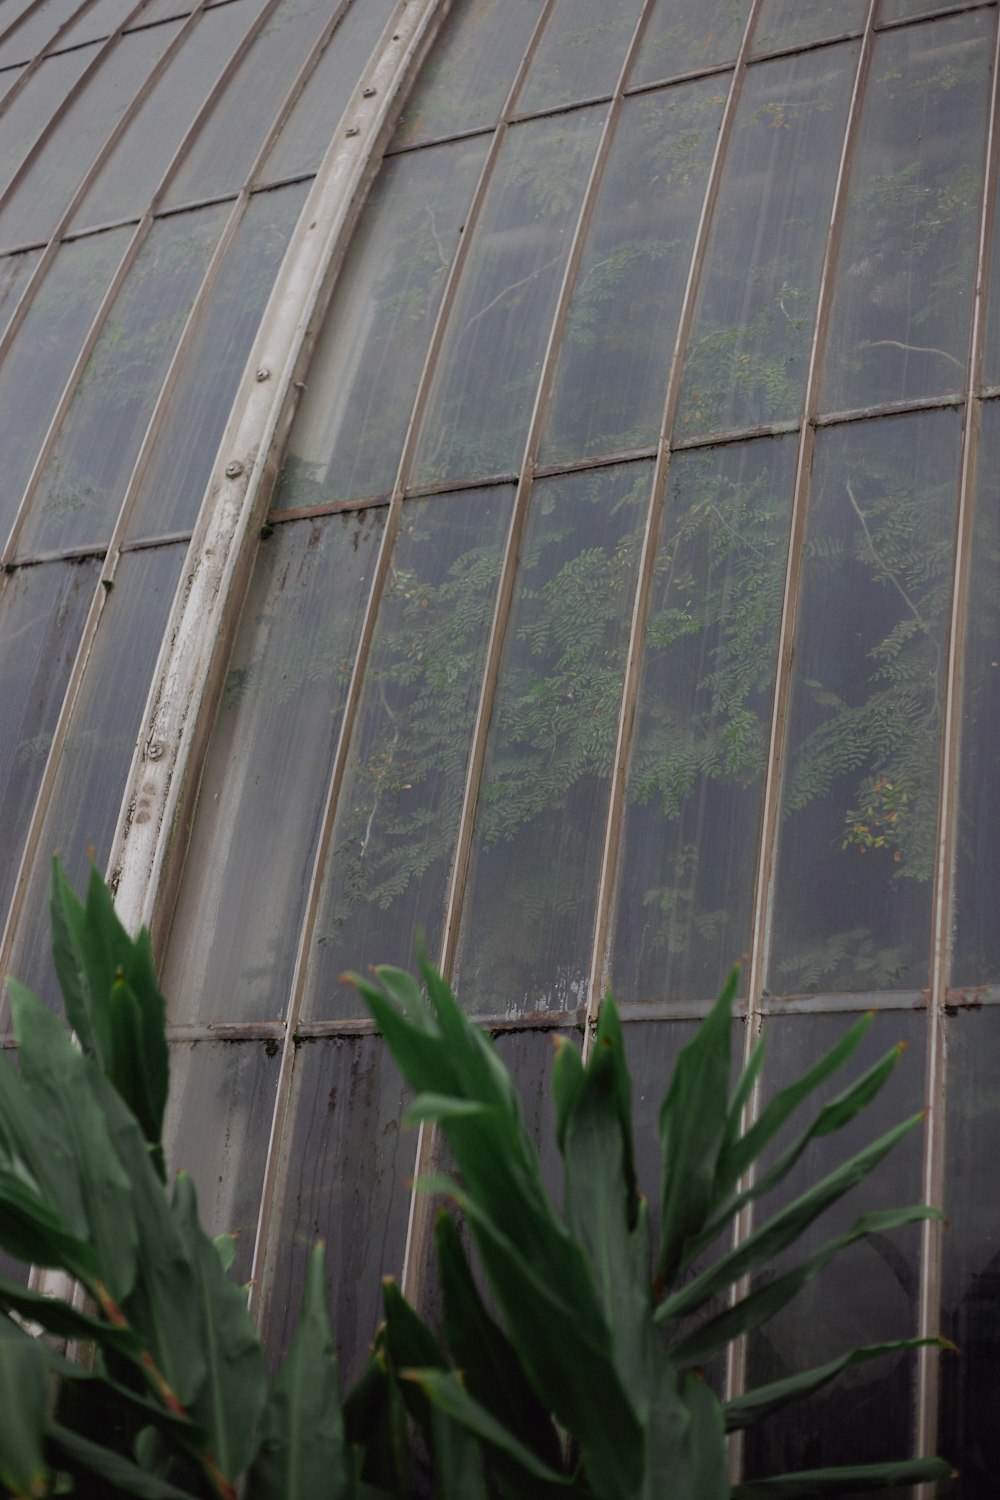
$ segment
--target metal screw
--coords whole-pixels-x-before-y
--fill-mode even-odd
[[[225,473],[228,478],[235,478],[239,476],[243,473],[243,464],[238,461],[232,461],[226,466]]]
[[[353,126],[348,128],[345,132],[345,137],[354,137],[360,134],[359,127]]]
[[[376,93],[376,89],[370,86],[363,89],[363,97],[368,98],[373,97]]]
[[[256,373],[256,381],[262,383],[269,379],[271,371],[266,367],[261,366]]]
[[[148,758],[151,760],[157,760],[163,757],[164,747],[161,742],[152,742],[148,749]]]

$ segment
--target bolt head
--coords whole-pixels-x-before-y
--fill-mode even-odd
[[[149,745],[147,754],[150,760],[157,760],[163,757],[164,751],[164,747],[162,742],[155,741]]]
[[[370,86],[363,89],[363,97],[368,98],[373,97],[376,93],[376,89]]]
[[[261,366],[256,372],[256,381],[260,383],[267,381],[270,377],[270,371],[267,367]]]
[[[243,473],[243,464],[234,460],[227,465],[225,471],[226,476],[230,478],[235,478],[239,476]]]

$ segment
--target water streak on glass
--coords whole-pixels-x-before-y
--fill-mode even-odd
[[[797,446],[793,437],[675,455],[657,549],[628,780],[610,966],[611,988],[622,1000],[710,1000],[749,941]]]
[[[45,239],[53,232],[85,174],[147,76],[176,33],[179,23],[131,33],[121,38],[56,125],[0,212],[0,244],[9,245]]]
[[[308,191],[306,183],[253,195],[218,269],[207,300],[197,315],[195,329],[163,420],[153,441],[128,525],[129,537],[151,536],[190,528],[197,518],[237,388],[280,264]]]
[[[108,544],[139,449],[177,343],[228,213],[227,204],[156,220],[114,304],[85,369],[38,484],[18,546],[22,555],[75,545]]]
[[[832,200],[859,50],[857,42],[762,63],[748,71],[727,154],[682,380],[676,429],[683,435],[756,426],[797,416],[801,410]]]
[[[755,23],[752,51],[757,53],[815,42],[862,30],[868,11],[870,0],[764,0]]]
[[[574,227],[606,109],[598,107],[512,127],[502,147],[476,228],[433,378],[415,466],[416,483],[511,472],[520,462],[551,321]]]
[[[107,38],[125,22],[136,8],[136,0],[99,0],[73,23],[60,39],[59,44],[60,49],[71,46],[77,46],[88,41]],[[146,8],[141,10],[135,20],[135,24],[147,24],[152,18]],[[171,13],[176,14],[185,9],[184,5],[176,5]]]
[[[403,110],[393,147],[441,137],[495,125],[542,10],[543,0],[456,0],[432,53]]]
[[[142,214],[169,163],[221,71],[261,9],[262,0],[245,1],[206,12],[191,31],[130,122],[127,130],[112,150],[75,215],[70,228],[110,222]]]
[[[621,0],[616,6],[609,6],[606,0],[557,0],[515,103],[517,114],[527,114],[558,105],[612,93],[628,48],[643,0]]]
[[[58,106],[92,61],[98,49],[94,46],[46,60],[27,81],[20,93],[0,118],[0,191],[5,190],[33,144],[41,134]]]
[[[641,85],[734,61],[740,46],[752,0],[657,0],[634,63],[629,81],[633,85]]]
[[[305,392],[297,412],[273,504],[277,510],[389,492],[392,488],[419,378],[450,265],[486,151],[486,142],[477,138],[388,159],[377,180],[358,228],[311,364]]]
[[[348,764],[340,792],[310,966],[306,1012],[324,1019],[359,1014],[358,995],[336,981],[345,968],[364,970],[371,963],[413,964],[416,933],[422,929],[429,953],[438,951],[487,642],[513,499],[513,487],[406,504],[377,623]]]
[[[43,4],[26,19],[0,48],[0,66],[28,62],[38,53],[43,51],[60,27],[80,8],[81,0],[44,0]],[[0,18],[0,23],[7,20],[5,16]]]
[[[43,439],[85,337],[132,232],[124,228],[61,246],[25,316],[0,367],[0,405],[5,415],[4,462],[0,470],[0,526],[5,531],[10,527]]]
[[[178,937],[167,953],[163,979],[177,1021],[277,1018],[284,1013],[322,812],[384,512],[372,510],[281,526],[262,546],[229,668],[201,786],[200,801],[175,920]]]
[[[832,309],[820,409],[836,411],[960,391],[963,386],[979,224],[992,37],[997,12],[987,10],[880,34],[876,40],[852,171]]]
[[[103,611],[61,753],[52,792],[34,857],[8,968],[57,1009],[60,998],[51,959],[48,909],[51,859],[57,853],[72,884],[83,892],[92,859],[100,871],[105,870],[155,661],[186,552],[183,544],[123,555]]]
[[[940,742],[957,484],[960,413],[946,410],[830,428],[817,434],[801,586],[779,838],[770,989],[772,994],[920,988],[926,985],[938,798]]]
[[[463,1005],[472,1012],[501,1014],[573,1010],[586,1001],[586,973],[635,582],[652,470],[646,463],[611,467],[536,484],[526,525],[481,780],[457,962]]]
[[[666,383],[696,230],[726,94],[725,82],[709,78],[625,100],[607,162],[576,280],[554,377],[550,406],[540,444],[539,462],[550,463],[656,443],[661,423]]]

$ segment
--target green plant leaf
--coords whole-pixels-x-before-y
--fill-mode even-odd
[[[5,1316],[0,1318],[0,1483],[17,1496],[40,1496],[47,1493],[49,1472],[44,1456],[43,1442],[48,1394],[46,1364],[43,1350],[37,1342]]]
[[[729,1500],[728,1458],[722,1409],[718,1400],[700,1375],[689,1374],[684,1383],[683,1400],[689,1415],[690,1467],[689,1500]]]
[[[361,1480],[396,1497],[410,1496],[413,1488],[411,1455],[405,1407],[398,1382],[385,1347],[385,1326],[377,1330],[370,1361],[357,1384],[345,1400],[343,1407],[344,1432],[347,1444],[361,1459]]]
[[[32,1320],[57,1337],[95,1344],[110,1353],[141,1363],[143,1343],[135,1331],[126,1327],[118,1327],[80,1311],[67,1301],[34,1291],[0,1276],[0,1308]]]
[[[573,1482],[544,1464],[532,1450],[518,1441],[508,1429],[467,1393],[457,1372],[433,1369],[403,1371],[404,1378],[417,1383],[429,1400],[476,1435],[481,1441],[496,1449],[531,1476],[555,1487],[573,1492]]]
[[[923,1459],[806,1471],[735,1485],[732,1490],[732,1500],[820,1500],[873,1491],[897,1489],[921,1483],[936,1483],[952,1477],[953,1467],[941,1458]]]
[[[58,1423],[49,1423],[47,1437],[60,1466],[76,1474],[93,1475],[135,1500],[196,1500],[195,1492],[180,1489],[137,1465],[127,1458]]]
[[[555,1040],[556,1053],[552,1073],[552,1096],[555,1109],[557,1142],[560,1151],[564,1153],[567,1124],[584,1082],[584,1067],[579,1049],[564,1036],[557,1036]]]

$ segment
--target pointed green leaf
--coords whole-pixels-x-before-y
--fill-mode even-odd
[[[805,1471],[737,1485],[732,1488],[732,1500],[822,1500],[827,1497],[837,1500],[846,1495],[861,1494],[882,1489],[890,1490],[921,1483],[936,1483],[952,1477],[953,1467],[944,1460],[933,1458]]]
[[[555,1038],[556,1054],[552,1074],[552,1093],[556,1116],[557,1143],[561,1152],[565,1152],[565,1138],[568,1121],[578,1098],[584,1079],[584,1067],[579,1049],[563,1035]]]
[[[46,1433],[61,1466],[75,1474],[94,1475],[133,1500],[193,1500],[192,1492],[182,1490],[140,1467],[129,1459],[58,1423],[50,1423]]]
[[[396,1376],[385,1348],[385,1326],[376,1333],[371,1360],[361,1378],[344,1402],[343,1417],[345,1440],[350,1449],[361,1457],[360,1477],[365,1484],[376,1486],[394,1496],[409,1496],[412,1491],[412,1462],[406,1411]]]
[[[531,1449],[519,1442],[491,1413],[472,1398],[465,1389],[458,1374],[434,1369],[403,1371],[404,1377],[417,1383],[428,1399],[449,1416],[466,1427],[482,1441],[498,1450],[533,1477],[560,1488],[571,1488],[572,1481],[546,1466]]]
[[[0,1318],[0,1483],[17,1496],[40,1496],[48,1493],[48,1467],[44,1459],[43,1445],[47,1400],[46,1363],[43,1350],[37,1342],[4,1316]]]
[[[96,1345],[106,1351],[140,1363],[144,1345],[133,1329],[115,1326],[78,1310],[69,1302],[31,1290],[0,1276],[0,1308],[36,1322],[48,1332],[58,1337]]]
[[[684,1381],[683,1398],[690,1419],[690,1500],[729,1500],[728,1455],[722,1409],[714,1394],[700,1375],[692,1374]]]

